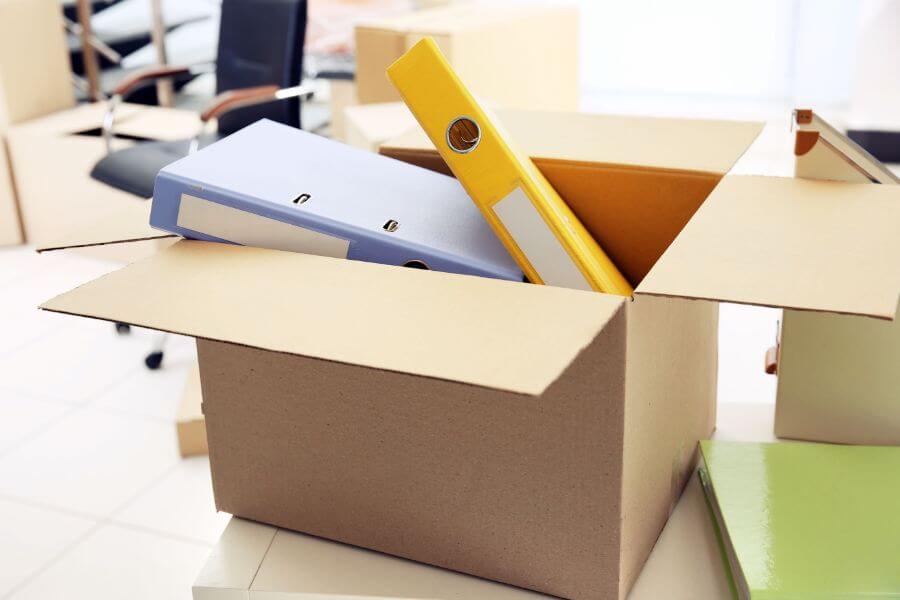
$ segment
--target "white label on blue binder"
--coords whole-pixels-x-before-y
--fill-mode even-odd
[[[339,258],[346,258],[349,250],[349,241],[213,202],[186,194],[182,194],[177,221],[178,226],[238,244],[269,249],[290,251]]]
[[[503,199],[493,205],[493,210],[546,285],[591,291],[591,286],[552,231],[540,215],[531,201],[521,188],[517,187]]]

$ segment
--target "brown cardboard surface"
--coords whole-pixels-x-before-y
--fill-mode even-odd
[[[4,140],[0,136],[0,246],[9,245],[14,245],[22,243],[23,239],[14,186],[12,178]]]
[[[137,200],[129,202],[125,201],[110,207],[110,210],[85,227],[70,231],[58,239],[48,241],[36,248],[37,253],[62,249],[80,248],[147,240],[154,240],[178,237],[171,234],[154,229],[149,224],[151,201]]]
[[[138,262],[45,303],[41,308],[105,319],[277,351],[445,379],[529,394],[541,394],[623,305],[623,298],[549,287],[393,267],[293,253],[184,240],[155,256]]]
[[[8,125],[19,123],[50,113],[68,108],[75,103],[67,48],[59,3],[54,0],[0,0],[0,133],[4,132]]]
[[[199,365],[195,364],[190,371],[186,380],[181,403],[176,416],[176,428],[180,455],[184,458],[208,454],[208,446],[206,436],[205,420],[202,411],[202,398]]]
[[[619,592],[624,597],[641,570],[696,464],[696,441],[711,437],[716,421],[716,402],[718,307],[716,303],[640,296],[629,307],[626,361],[627,375],[626,382],[621,525],[622,570]]]
[[[85,231],[97,226],[97,221],[111,218],[110,214],[123,209],[125,205],[142,203],[141,199],[92,179],[89,172],[106,151],[103,139],[97,135],[77,135],[81,132],[98,131],[106,108],[101,103],[81,106],[27,122],[10,128],[7,141],[26,240],[40,247],[54,244],[74,231]],[[196,115],[187,111],[163,109],[124,104],[116,130],[122,134],[150,139],[167,139],[190,138],[198,127]],[[133,143],[127,140],[116,140],[116,147],[123,147]],[[128,252],[126,247],[118,252]]]
[[[573,5],[480,3],[433,8],[366,22],[356,27],[357,70],[356,77],[359,101],[364,104],[397,101],[401,98],[385,76],[385,69],[423,36],[432,36],[457,70],[476,94],[499,105],[538,108],[576,109],[579,101],[578,74],[578,11]]]
[[[619,517],[625,364],[626,311],[621,310],[541,396],[524,396],[487,388],[201,340],[198,344],[214,487],[219,509],[230,513],[569,598],[611,598],[619,595]]]
[[[370,104],[347,107],[344,112],[345,141],[349,145],[373,152],[377,152],[382,143],[409,129],[415,123],[415,119],[410,112],[402,102],[390,103]]]
[[[900,295],[900,236],[896,235],[900,217],[900,187],[799,180],[787,178],[731,176],[724,178],[639,286],[637,293],[705,299],[894,319]]]

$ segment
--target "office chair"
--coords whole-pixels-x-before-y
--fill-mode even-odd
[[[312,88],[300,85],[306,24],[306,0],[223,0],[216,65],[217,95],[200,114],[200,128],[196,136],[189,140],[143,142],[122,150],[112,150],[116,109],[131,92],[164,77],[176,78],[194,74],[198,69],[184,66],[165,66],[142,70],[120,83],[109,102],[102,129],[107,150],[106,156],[97,163],[90,174],[94,179],[143,198],[151,198],[156,175],[160,169],[200,148],[263,118],[300,128],[300,100],[312,96]],[[161,367],[165,338],[164,334],[144,361],[149,370]],[[117,333],[124,334],[130,331],[128,324],[116,323]],[[215,121],[218,126],[215,132],[208,132],[209,124]]]
[[[161,78],[175,78],[193,75],[199,69],[183,66],[164,66],[142,70],[127,78],[116,87],[107,109],[102,128],[108,154],[93,167],[90,175],[96,180],[143,198],[152,196],[155,177],[160,169],[196,150],[263,118],[300,128],[300,99],[312,96],[311,88],[300,86],[306,21],[306,0],[223,0],[216,65],[217,95],[200,114],[200,133],[192,140],[142,142],[125,149],[113,150],[116,109],[130,93]],[[208,126],[215,119],[218,123],[217,132],[208,132]]]

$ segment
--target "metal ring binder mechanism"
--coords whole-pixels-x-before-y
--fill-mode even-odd
[[[495,122],[465,87],[431,38],[425,37],[387,69],[387,73],[407,105],[437,148],[442,157],[531,282],[629,296],[634,292],[631,285],[529,158],[514,148]]]
[[[446,140],[451,149],[458,153],[464,154],[473,151],[477,147],[481,137],[481,131],[476,121],[466,116],[461,116],[452,121],[447,129]]]

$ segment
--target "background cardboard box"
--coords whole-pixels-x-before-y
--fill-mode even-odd
[[[0,245],[22,244],[23,239],[14,186],[5,147],[5,134],[11,125],[73,106],[75,101],[59,3],[53,0],[0,0]]]
[[[0,0],[0,132],[5,126],[18,123],[71,107],[75,101],[61,11],[59,3],[53,0]]]
[[[579,22],[577,8],[573,6],[544,4],[463,4],[438,7],[364,23],[356,27],[357,72],[356,77],[358,101],[363,104],[400,101],[400,97],[385,75],[386,68],[423,36],[432,36],[460,76],[475,94],[495,105],[536,109],[577,109],[579,100]]]
[[[199,366],[195,365],[187,377],[181,403],[176,418],[176,427],[180,454],[183,458],[208,454],[205,420],[202,411],[202,399]]]
[[[781,437],[837,443],[882,444],[900,444],[900,321],[885,322],[848,315],[828,315],[786,310],[783,315],[776,356],[778,373],[775,430]],[[869,183],[870,179],[852,167],[850,162],[823,137],[798,130],[795,147],[795,176],[800,178],[846,180]]]
[[[884,445],[900,445],[900,317],[889,322],[848,315],[827,315],[795,311],[784,311],[779,349],[775,431],[780,437],[837,443]]]
[[[73,231],[87,230],[96,227],[98,221],[108,220],[123,211],[146,201],[90,178],[90,170],[106,152],[105,144],[98,132],[107,106],[101,102],[58,112],[13,126],[8,131],[7,142],[17,190],[20,211],[26,239],[37,246],[53,245]],[[190,138],[199,128],[199,118],[191,111],[122,104],[117,112],[116,132],[124,136],[164,140]],[[136,258],[135,248],[122,247],[102,249],[103,257],[127,260]],[[135,143],[127,139],[116,139],[113,147],[123,147]],[[134,225],[130,219],[124,219],[118,226],[131,229]]]
[[[377,153],[383,143],[405,132],[416,125],[415,119],[409,111],[404,103],[399,102],[391,103],[369,104],[347,107],[344,112],[345,142],[352,146]]]

